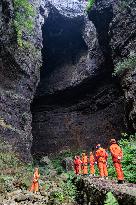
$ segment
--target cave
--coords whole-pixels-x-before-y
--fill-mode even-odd
[[[120,138],[120,132],[125,131],[124,118],[124,100],[120,86],[117,80],[112,77],[113,64],[111,50],[109,44],[108,27],[110,22],[105,21],[106,26],[100,27],[98,28],[97,24],[95,21],[91,32],[89,26],[93,25],[88,23],[84,15],[78,15],[71,18],[63,15],[54,7],[52,7],[42,28],[43,40],[42,56],[43,62],[41,73],[40,81],[36,91],[34,99],[31,105],[32,119],[32,124],[33,144],[31,150],[33,156],[37,155],[41,156],[49,154],[72,150],[72,151],[84,149],[85,150],[89,150],[99,143],[106,147],[110,138],[112,137],[118,139]],[[90,50],[90,41],[96,41],[92,50]],[[110,8],[109,12],[110,18],[106,18],[112,20],[112,12]],[[89,32],[90,37],[86,40],[85,34],[86,34]],[[102,18],[98,14],[97,18],[97,22]],[[92,17],[96,18],[96,14],[92,14]],[[101,33],[101,32],[105,27],[105,32]],[[88,26],[88,31],[86,28],[86,23]],[[98,38],[98,43],[96,40],[96,35]],[[97,55],[93,55],[95,51]]]

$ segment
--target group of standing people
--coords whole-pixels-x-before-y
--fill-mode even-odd
[[[108,155],[107,151],[103,148],[102,148],[100,144],[97,144],[95,152],[90,152],[90,154],[89,159],[85,152],[83,152],[81,158],[79,157],[81,156],[75,156],[74,161],[74,166],[75,174],[79,174],[88,175],[88,163],[90,166],[90,174],[91,176],[95,176],[95,164],[97,164],[99,171],[101,179],[106,178],[107,180],[108,176],[108,172],[107,165]],[[121,161],[123,157],[123,153],[121,148],[120,147],[117,143],[115,139],[111,139],[110,142],[110,150],[112,158],[113,163],[117,174],[118,183],[123,183],[124,179],[124,175],[123,173]],[[40,177],[39,170],[36,166],[34,173],[31,188],[30,186],[30,191],[35,193],[39,191],[39,183],[38,181]]]
[[[88,174],[88,163],[90,166],[90,176],[95,176],[95,164],[97,164],[99,172],[101,179],[106,178],[107,180],[108,176],[108,169],[107,167],[108,155],[107,151],[104,148],[103,149],[100,144],[96,145],[96,151],[94,152],[90,152],[89,158],[84,151],[80,159],[80,156],[75,156],[74,161],[74,166],[75,174],[89,175]],[[117,174],[118,183],[123,183],[124,179],[124,175],[123,173],[121,161],[123,157],[123,153],[121,148],[120,147],[117,143],[115,139],[111,139],[110,142],[110,151],[112,158],[113,163]]]

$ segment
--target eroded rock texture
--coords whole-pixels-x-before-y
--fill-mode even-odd
[[[136,53],[136,2],[132,0],[130,0],[125,4],[124,5],[122,1],[118,1],[113,7],[114,18],[110,26],[110,31],[112,52],[114,64],[115,64],[120,60],[127,57],[132,53]],[[128,72],[123,73],[122,77],[121,75],[120,77],[120,81],[124,92],[125,100],[125,114],[126,118],[125,119],[126,123],[125,123],[131,133],[136,131],[136,67],[133,71],[130,67]]]
[[[112,79],[113,64],[112,51],[110,44],[109,28],[113,17],[113,1],[100,3],[100,5],[98,0],[97,3],[89,14],[89,20],[83,12],[75,13],[76,15],[67,15],[67,10],[64,6],[63,11],[54,7],[57,5],[48,4],[48,16],[43,27],[43,41],[44,45],[43,50],[43,58],[44,62],[43,69],[41,73],[41,80],[38,87],[34,101],[32,105],[33,121],[32,125],[34,138],[32,152],[35,153],[45,154],[69,149],[90,149],[98,142],[106,146],[110,138],[113,137],[120,138],[119,133],[125,130],[124,121],[124,104],[121,90],[119,85],[115,79]],[[74,13],[74,6],[72,11],[72,14]]]
[[[32,35],[30,36],[24,33],[24,38],[29,40],[31,45],[30,49],[21,48],[17,46],[17,38],[13,24],[14,12],[13,2],[9,0],[2,0],[0,3],[0,67],[0,138],[4,139],[12,144],[14,149],[19,152],[22,158],[26,160],[29,160],[31,156],[30,151],[32,139],[31,128],[31,123],[30,102],[32,101],[36,86],[39,80],[39,71],[41,63],[41,45],[42,39],[41,24],[43,19],[39,12],[40,3],[37,1],[33,2],[33,5],[36,10],[36,14],[34,18],[34,30]]]
[[[32,125],[33,129],[33,143],[32,152],[48,153],[60,151],[64,149],[75,149],[82,148],[89,149],[98,142],[102,143],[105,147],[110,137],[120,138],[119,133],[127,129],[133,132],[136,128],[135,84],[136,80],[135,70],[124,74],[121,78],[121,83],[124,93],[122,93],[118,80],[112,78],[113,69],[116,63],[121,59],[128,56],[130,53],[135,51],[136,34],[135,29],[135,2],[130,0],[127,7],[122,7],[122,1],[106,0],[97,0],[91,11],[87,15],[84,11],[86,5],[86,1],[62,1],[58,0],[40,1],[36,0],[32,2],[36,10],[36,14],[34,18],[35,24],[35,28],[32,35],[24,34],[24,38],[29,40],[32,46],[30,49],[18,48],[15,30],[13,26],[14,8],[11,0],[2,0],[0,4],[0,24],[1,28],[0,33],[0,109],[0,137],[11,142],[15,150],[19,151],[22,157],[27,161],[30,157],[30,151],[32,139],[31,128],[31,118],[30,107],[37,85],[38,87],[31,108],[33,119]],[[42,56],[43,62],[39,86],[39,69],[41,65],[41,51],[42,35],[43,37],[43,43]]]
[[[130,184],[124,183],[126,184],[118,185],[115,181],[107,180],[102,180],[98,178],[93,178],[88,177],[75,181],[78,191],[79,194],[77,198],[79,204],[84,205],[95,205],[100,204],[98,205],[103,205],[107,197],[106,193],[112,192],[119,205],[126,205],[130,204],[135,205],[136,203],[136,187],[134,184]]]

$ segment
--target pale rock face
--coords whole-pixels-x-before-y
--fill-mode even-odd
[[[80,16],[84,14],[87,3],[87,1],[85,0],[49,0],[49,1],[61,14],[65,16],[73,18],[72,17]]]

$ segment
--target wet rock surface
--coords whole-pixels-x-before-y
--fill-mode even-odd
[[[17,38],[13,24],[14,15],[14,11],[13,2],[9,0],[5,0],[0,2],[0,28],[1,26],[0,35],[0,136],[12,144],[14,150],[19,152],[22,158],[27,161],[31,159],[30,150],[32,141],[31,126],[31,121],[32,117],[30,111],[30,104],[32,100],[37,84],[39,80],[41,61],[41,47],[42,37],[41,26],[43,18],[39,13],[40,2],[36,1],[32,3],[36,11],[34,18],[34,30],[31,36],[24,32],[24,38],[30,42],[30,48],[19,47],[17,44]]]

